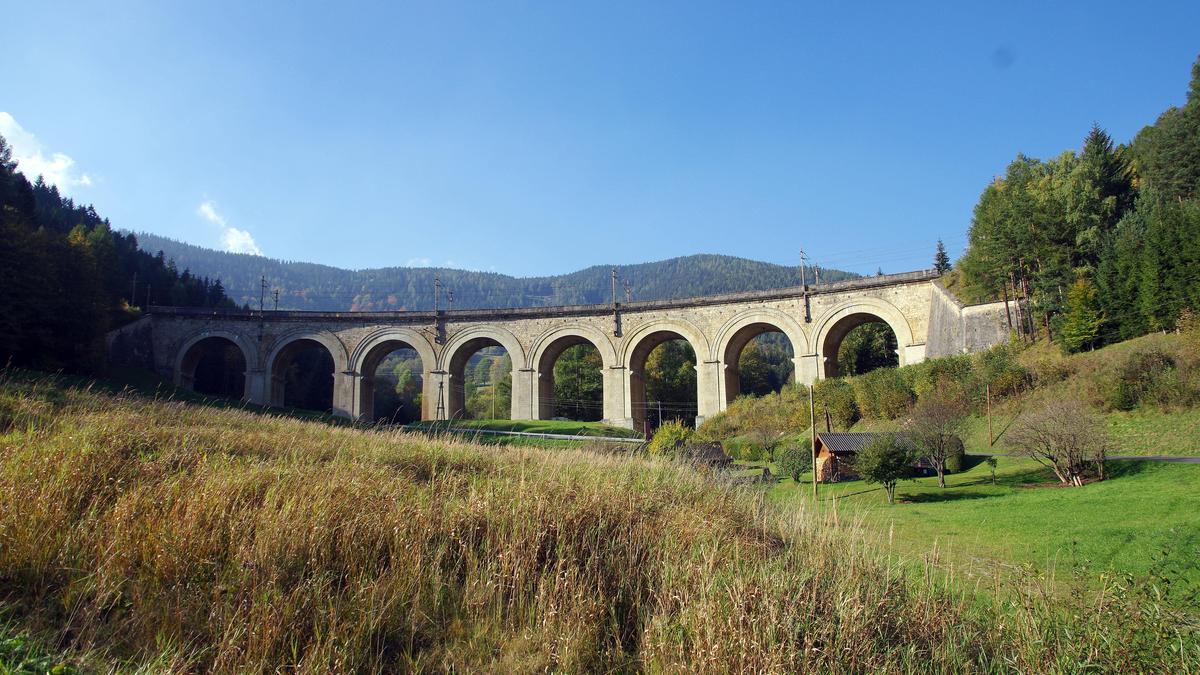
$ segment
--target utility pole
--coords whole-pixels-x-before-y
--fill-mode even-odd
[[[805,323],[812,322],[807,282],[806,279],[806,267],[807,257],[805,251],[801,247],[800,255],[801,285],[805,310]]]
[[[437,420],[445,420],[444,377],[444,374],[439,380],[438,386],[439,386],[436,416]]]
[[[988,437],[989,447],[992,447],[994,442],[993,435],[991,408],[990,383],[985,384],[986,405],[988,424]]]
[[[623,283],[626,304],[629,304],[631,301],[632,288],[630,283],[626,279]]]
[[[452,311],[453,309],[454,297],[454,293],[453,289],[448,289],[448,310]]]
[[[260,284],[260,313],[264,312],[265,293],[266,287],[266,282],[265,275],[261,277]]]
[[[814,264],[813,268],[814,268],[815,281],[814,284],[816,286],[820,286],[820,275],[819,277],[820,267]]]
[[[811,448],[812,482],[812,487],[814,503],[818,495],[816,452],[815,415],[814,388],[812,384],[808,385],[809,390],[810,410],[810,426]]]
[[[131,292],[130,299],[130,305],[136,304],[136,298],[137,276],[136,270],[133,275],[133,279]]]
[[[436,316],[438,310],[439,301],[440,295],[440,288],[441,290],[440,278],[435,276],[434,283],[434,289],[435,291],[433,301],[433,310]]]
[[[148,312],[151,302],[151,291],[152,287],[151,284],[147,283],[146,302],[146,308]]]
[[[658,425],[661,429],[662,423],[662,409],[661,400],[657,401],[658,419]]]
[[[611,284],[612,294],[611,294],[613,318],[613,335],[619,337],[621,334],[619,308],[617,300],[617,267],[611,268]]]
[[[279,297],[279,289],[275,289],[273,293],[274,303],[274,311],[278,311]]]

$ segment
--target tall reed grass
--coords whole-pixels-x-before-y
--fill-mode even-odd
[[[855,526],[838,521],[835,514],[765,505],[761,493],[665,460],[574,451],[487,447],[393,431],[363,431],[244,412],[96,393],[10,372],[0,379],[0,599],[12,620],[59,648],[87,654],[91,666],[190,672],[358,672],[365,671],[938,672],[1126,670],[1195,670],[1200,659],[1190,627],[1135,594],[1107,592],[1069,606],[1032,592],[1015,601],[979,602],[931,581],[874,548]]]

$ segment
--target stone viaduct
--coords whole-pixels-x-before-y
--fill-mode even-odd
[[[666,340],[685,339],[696,353],[698,422],[725,409],[739,392],[737,364],[742,350],[753,337],[768,331],[783,332],[793,347],[796,382],[807,383],[837,374],[837,350],[844,336],[854,327],[873,320],[887,323],[897,339],[899,364],[913,364],[929,357],[979,350],[1008,338],[1005,303],[964,307],[939,286],[934,273],[927,271],[873,277],[830,284],[686,299],[597,305],[428,312],[358,312],[256,311],[153,307],[145,318],[108,336],[113,359],[144,364],[184,387],[192,387],[201,359],[208,350],[236,345],[245,368],[236,385],[245,400],[260,405],[283,405],[284,375],[298,349],[321,345],[333,359],[332,408],[335,414],[362,421],[371,421],[375,370],[384,357],[398,348],[411,348],[421,357],[424,419],[461,417],[464,409],[464,369],[471,355],[488,346],[503,346],[513,363],[511,413],[512,419],[544,419],[554,414],[553,363],[566,348],[586,342],[596,346],[603,363],[603,417],[607,424],[641,429],[647,413],[642,369],[652,349]]]

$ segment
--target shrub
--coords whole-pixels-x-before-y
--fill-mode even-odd
[[[695,431],[692,440],[699,441],[723,441],[737,434],[737,423],[727,410],[708,417]]]
[[[1188,404],[1192,396],[1176,366],[1175,358],[1160,349],[1151,347],[1132,352],[1119,367],[1113,377],[1107,378],[1108,388],[1105,402],[1112,408],[1118,410],[1131,410],[1144,403],[1151,403],[1163,406]]]
[[[994,347],[977,355],[976,369],[982,384],[990,384],[993,396],[1013,396],[1029,386],[1031,378],[1029,372],[1018,360],[1023,348],[1019,343],[1009,342]]]
[[[909,379],[910,386],[918,399],[923,399],[936,391],[943,391],[948,384],[957,387],[964,395],[973,394],[975,374],[970,356],[960,355],[931,359],[904,369]]]
[[[790,477],[796,482],[801,481],[801,476],[812,468],[811,448],[793,444],[789,444],[777,453],[776,465],[780,472]]]
[[[853,388],[847,380],[840,378],[818,380],[814,387],[814,397],[818,415],[823,415],[825,410],[828,410],[835,428],[842,429],[848,429],[859,419],[859,409],[855,399],[855,393]],[[807,428],[807,423],[801,428]]]
[[[965,458],[965,452],[964,445],[961,439],[956,437],[954,440],[946,459],[946,469],[947,473],[960,473],[963,469]]]
[[[661,425],[655,433],[648,447],[649,453],[656,456],[675,457],[679,449],[687,443],[693,432],[692,428],[678,420],[669,420]]]
[[[864,418],[873,419],[896,419],[906,414],[913,403],[914,395],[903,375],[897,368],[881,368],[853,379],[853,387],[859,409]]]

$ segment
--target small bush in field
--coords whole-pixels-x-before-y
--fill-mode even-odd
[[[903,374],[897,368],[881,368],[853,379],[853,388],[862,417],[870,419],[896,419],[903,416],[910,408],[914,400],[914,395],[907,383]]]
[[[965,458],[965,452],[964,445],[961,439],[955,438],[946,460],[946,471],[951,474],[960,473],[963,469]]]
[[[782,473],[792,478],[794,482],[799,482],[803,474],[809,471],[812,467],[811,448],[801,446],[793,444],[789,444],[777,453],[776,465]]]
[[[669,420],[661,425],[655,433],[648,447],[650,454],[665,457],[674,457],[679,449],[688,442],[693,432],[692,428],[678,420]]]
[[[1143,403],[1151,403],[1164,406],[1187,403],[1190,395],[1176,367],[1175,358],[1155,347],[1132,352],[1121,365],[1110,381],[1106,401],[1115,410],[1131,410]]]
[[[859,419],[859,409],[856,402],[854,389],[845,379],[839,378],[819,380],[814,387],[814,398],[818,415],[824,415],[824,411],[828,410],[835,428],[845,430],[852,426]]]

